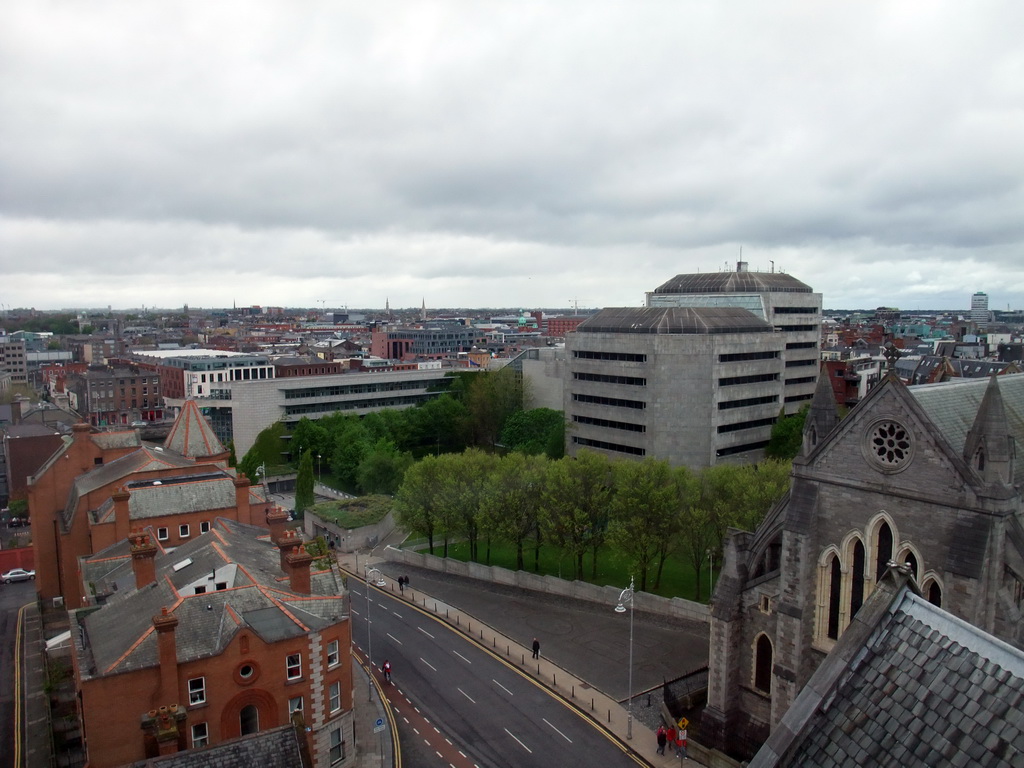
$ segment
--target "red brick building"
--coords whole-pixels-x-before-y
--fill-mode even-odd
[[[348,604],[340,580],[331,569],[311,571],[312,559],[293,532],[283,530],[284,514],[271,516],[271,531],[225,519],[216,520],[208,532],[172,550],[154,542],[152,526],[81,561],[82,578],[96,593],[90,599],[100,607],[72,611],[73,665],[80,706],[79,716],[90,768],[109,768],[179,751],[202,748],[278,728],[297,716],[304,724],[315,768],[344,767],[353,765],[351,630]]]
[[[127,538],[132,528],[150,526],[163,547],[176,547],[208,530],[215,518],[224,517],[247,524],[264,525],[271,506],[246,477],[237,475],[225,465],[229,456],[192,400],[188,400],[162,446],[142,443],[136,430],[96,433],[86,423],[73,426],[73,440],[55,453],[30,480],[28,490],[29,510],[37,568],[36,590],[42,599],[63,597],[68,608],[80,608],[85,597],[77,559]]]
[[[546,336],[563,337],[569,333],[575,331],[580,324],[589,318],[588,314],[587,316],[570,316],[550,317],[545,320]]]

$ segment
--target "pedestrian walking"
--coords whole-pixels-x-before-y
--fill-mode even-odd
[[[404,594],[404,590],[405,584],[404,576],[399,576],[398,581],[399,588],[401,593]]]
[[[684,728],[680,728],[677,734],[676,749],[676,756],[683,759],[688,759],[687,752],[687,730]]]
[[[382,669],[385,681],[390,682],[391,680],[391,665],[389,661],[385,659]]]
[[[676,739],[676,730],[674,725],[669,725],[666,731],[666,741],[668,745],[672,745],[674,747]]]
[[[538,639],[535,637],[532,643],[532,659],[538,659],[539,657],[540,644]]]
[[[660,725],[656,733],[657,743],[657,753],[664,756],[667,741],[666,729]]]

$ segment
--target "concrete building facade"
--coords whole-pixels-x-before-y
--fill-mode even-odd
[[[722,461],[745,461],[760,458],[783,403],[785,388],[785,336],[746,309],[731,306],[713,307],[610,308],[600,311],[567,336],[564,406],[567,422],[567,454],[572,455],[584,447],[620,458],[658,457],[676,465],[703,468]]]
[[[777,330],[784,340],[781,358],[784,370],[781,379],[784,385],[782,401],[788,415],[794,413],[813,398],[820,362],[821,294],[789,274],[775,272],[765,273],[748,271],[746,262],[738,262],[736,272],[699,273],[678,275],[647,294],[647,305],[651,307],[736,307],[745,309]]]

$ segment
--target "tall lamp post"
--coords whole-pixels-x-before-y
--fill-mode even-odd
[[[629,654],[628,671],[628,706],[627,729],[627,739],[632,739],[632,725],[633,721],[632,702],[633,640],[633,610],[635,589],[632,575],[630,585],[620,593],[617,605],[614,610],[618,613],[626,612],[625,602],[629,602],[630,622]]]
[[[321,460],[322,456],[318,452],[317,457],[317,473],[318,481],[322,477]]]
[[[713,595],[713,571],[714,563],[713,565],[714,551],[710,547],[707,551],[709,558],[709,603],[712,593]]]
[[[379,586],[386,585],[382,574],[377,568],[368,568],[365,572],[366,610],[367,636],[367,659],[370,670],[370,675],[368,679],[368,700],[372,700],[372,669],[373,665],[372,658],[372,636],[370,626],[370,590],[371,580]]]

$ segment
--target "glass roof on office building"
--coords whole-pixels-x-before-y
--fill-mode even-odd
[[[689,334],[762,333],[770,333],[775,330],[772,326],[745,309],[734,307],[627,307],[623,308],[606,308],[597,313],[577,327],[576,333]]]

